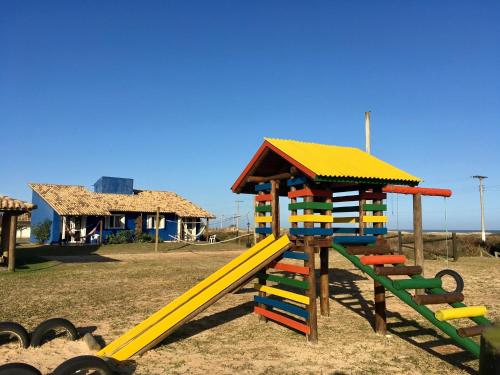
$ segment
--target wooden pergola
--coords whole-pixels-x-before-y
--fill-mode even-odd
[[[17,221],[19,216],[36,208],[36,205],[6,196],[0,195],[1,228],[0,247],[0,264],[5,264],[6,262],[9,271],[15,271],[15,257],[16,241]]]

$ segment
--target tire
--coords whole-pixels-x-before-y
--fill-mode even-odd
[[[58,331],[65,331],[67,337],[72,341],[77,340],[79,337],[76,327],[68,320],[63,318],[53,318],[43,322],[37,326],[32,335],[31,344],[32,347],[38,347],[42,345],[47,339],[48,333],[54,333]]]
[[[22,363],[10,363],[12,364],[7,364],[0,366],[0,375],[42,375],[40,371],[34,367],[30,365]]]
[[[76,375],[85,370],[94,370],[93,374],[104,375],[113,375],[113,371],[106,362],[102,358],[88,355],[81,356],[75,357],[64,362],[55,369],[52,374],[55,375]]]
[[[450,269],[444,269],[435,274],[435,278],[441,278],[446,275],[451,277],[455,280],[456,286],[455,290],[451,291],[446,291],[449,293],[460,293],[463,291],[464,287],[464,283],[463,279],[459,273]]]
[[[18,340],[21,347],[24,348],[28,348],[30,341],[29,335],[25,328],[19,324],[12,322],[0,322],[0,340],[4,338],[4,336],[8,336],[8,338],[14,338]]]

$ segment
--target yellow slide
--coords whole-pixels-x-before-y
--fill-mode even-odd
[[[98,354],[100,356],[111,357],[117,360],[125,360],[136,354],[141,354],[161,342],[170,334],[225,295],[244,283],[249,281],[249,278],[275,259],[290,247],[290,239],[285,235],[276,240],[274,236],[270,235],[218,270],[148,318],[101,350]]]

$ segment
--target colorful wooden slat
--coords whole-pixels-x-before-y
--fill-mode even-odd
[[[260,273],[259,275],[258,273],[259,280],[263,279],[285,285],[291,286],[302,289],[306,289],[306,291],[309,287],[309,286],[308,282],[289,278],[281,276],[269,274],[264,274]]]
[[[386,223],[388,218],[385,216],[379,215],[381,216],[377,216],[373,215],[375,216],[363,216],[363,222],[366,223]]]
[[[272,311],[266,310],[256,306],[254,308],[254,312],[267,318],[273,320],[291,328],[295,329],[302,332],[306,334],[310,334],[310,329],[307,325],[286,317],[282,315],[276,313]]]
[[[364,228],[364,234],[368,235],[384,235],[388,232],[387,228]],[[359,233],[360,230],[359,227],[344,228],[336,227],[337,228],[332,228],[334,232],[334,234],[341,233],[350,233],[354,234]]]
[[[255,223],[272,223],[272,216],[256,216],[254,217]]]
[[[304,252],[296,251],[286,251],[286,252],[282,254],[283,258],[293,259],[304,260],[308,260],[309,258],[308,254]]]
[[[255,233],[260,234],[271,234],[272,232],[272,228],[266,227],[259,227],[255,228]]]
[[[309,297],[304,295],[299,294],[276,288],[256,283],[254,285],[254,289],[270,294],[288,299],[297,302],[307,305],[309,304]]]
[[[263,194],[261,195],[256,195],[255,197],[255,201],[258,202],[263,202],[272,201],[272,195],[270,194]]]
[[[292,314],[299,316],[303,318],[308,319],[309,315],[308,311],[297,306],[283,301],[271,298],[258,296],[254,296],[254,302],[277,308]]]
[[[309,275],[309,269],[308,267],[298,266],[290,264],[278,262],[273,262],[269,264],[269,268],[275,269],[277,270],[289,272],[304,275]]]
[[[333,207],[332,212],[359,212],[359,206],[344,206],[342,207]]]
[[[333,192],[326,190],[313,189],[307,188],[288,192],[288,196],[289,198],[310,197],[331,197]]]
[[[314,235],[323,236],[329,236],[333,234],[333,230],[330,228],[290,228],[290,233],[291,235],[300,236],[316,236]]]
[[[303,176],[299,176],[299,177],[294,178],[287,181],[287,186],[293,186],[302,185],[307,182],[307,178]]]
[[[386,199],[387,196],[386,193],[378,193],[368,192],[364,192],[360,194],[360,198],[364,200],[381,200]]]
[[[336,236],[333,238],[333,242],[339,244],[371,244],[376,242],[376,238],[372,236]]]
[[[293,215],[289,217],[289,222],[304,222],[323,223],[332,223],[334,219],[333,220],[333,216],[329,215],[322,215],[307,214],[303,215]]]
[[[359,221],[359,217],[335,217],[334,220],[335,223],[358,223]]]
[[[272,206],[270,205],[264,205],[262,206],[255,206],[255,212],[271,212],[272,210]]]
[[[469,307],[464,307],[444,309],[436,311],[435,314],[436,319],[443,321],[447,320],[465,318],[469,318],[483,316],[487,313],[487,308],[484,306],[467,306]]]
[[[364,211],[386,211],[387,209],[387,205],[385,204],[364,204],[363,207]]]
[[[360,257],[360,260],[362,264],[369,265],[373,265],[396,264],[404,264],[406,261],[406,257],[401,255],[372,255],[368,256],[364,256]]]
[[[332,198],[332,202],[344,202],[364,200],[381,200],[386,199],[386,194],[384,193],[374,193],[366,192],[361,194],[355,195],[350,195],[334,197]]]
[[[290,203],[287,208],[291,211],[299,210],[303,209],[324,210],[330,210],[333,208],[333,204],[328,202],[300,202],[296,203]]]
[[[257,192],[262,191],[271,190],[271,184],[269,181],[268,183],[258,184],[255,185],[255,191]]]
[[[421,278],[417,279],[411,278],[413,279],[408,279],[398,280],[392,281],[395,288],[400,290],[403,289],[421,289],[442,288],[442,282],[441,278]]]

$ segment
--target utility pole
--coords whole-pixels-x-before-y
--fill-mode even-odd
[[[235,201],[236,205],[236,232],[238,236],[239,230],[239,220],[240,216],[239,211],[240,207],[240,203],[241,203],[245,202],[241,200],[237,200]]]
[[[487,176],[476,175],[471,177],[479,180],[480,205],[481,207],[481,237],[483,242],[487,241],[486,240],[485,225],[484,203],[484,189],[483,180],[487,178]]]
[[[369,155],[371,152],[371,136],[370,121],[370,117],[371,111],[367,111],[369,112],[365,112],[365,150]]]

